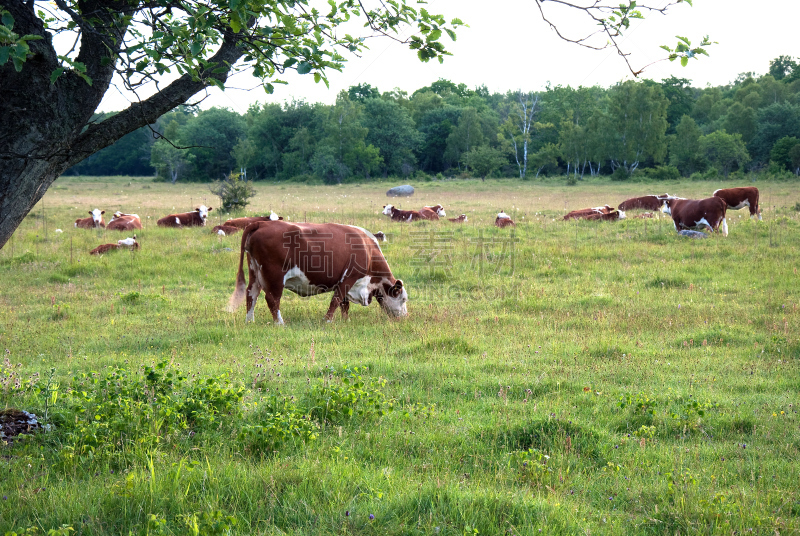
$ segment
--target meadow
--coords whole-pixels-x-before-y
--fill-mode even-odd
[[[330,186],[260,184],[246,215],[276,212],[290,221],[350,223],[389,235],[382,248],[395,276],[407,284],[409,317],[390,320],[377,305],[350,307],[350,321],[323,322],[331,294],[302,299],[286,291],[280,307],[287,326],[273,326],[265,301],[259,299],[253,324],[244,324],[245,310],[224,311],[235,282],[241,235],[221,238],[209,230],[228,216],[213,209],[207,228],[159,229],[154,221],[165,214],[218,204],[205,184],[156,184],[149,179],[61,177],[0,252],[0,406],[27,410],[51,426],[0,447],[0,534],[203,534],[282,535],[795,534],[800,532],[800,311],[800,189],[790,183],[759,183],[764,221],[749,220],[747,210],[728,211],[730,234],[697,241],[677,236],[667,216],[611,222],[560,221],[566,210],[619,202],[631,196],[665,192],[695,199],[738,184],[718,182],[619,183],[587,181],[571,188],[562,183],[508,180],[418,182],[415,197],[395,201],[402,209],[442,203],[450,218],[466,212],[469,222],[390,223],[380,212],[389,183]],[[89,249],[132,234],[73,228],[73,221],[95,208],[139,213],[146,227],[136,233],[142,249],[89,257]],[[493,218],[502,209],[517,221],[516,230],[494,228]]]

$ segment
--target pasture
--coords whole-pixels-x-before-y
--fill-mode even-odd
[[[57,534],[238,534],[284,535],[795,534],[800,530],[800,310],[800,253],[799,188],[788,183],[759,183],[764,222],[750,221],[747,210],[727,211],[731,234],[698,241],[677,236],[667,216],[614,222],[560,221],[565,211],[653,193],[705,198],[718,188],[740,184],[690,182],[649,184],[592,182],[575,186],[519,180],[420,182],[414,198],[387,200],[388,183],[344,186],[259,185],[247,215],[276,212],[290,221],[349,223],[388,234],[382,248],[395,277],[404,280],[409,293],[408,318],[391,320],[376,305],[350,307],[350,321],[323,322],[331,294],[302,299],[285,291],[281,307],[286,327],[273,326],[263,297],[255,309],[255,323],[244,324],[245,310],[224,311],[234,285],[241,234],[222,238],[209,230],[227,217],[213,209],[206,228],[162,229],[154,225],[159,216],[218,204],[204,184],[161,184],[142,179],[61,177],[0,253],[0,407],[29,410],[54,427],[0,448],[0,533],[58,529]],[[89,249],[133,234],[72,228],[73,221],[93,209],[139,213],[146,228],[136,233],[142,249],[89,257]],[[451,218],[466,212],[469,222],[390,223],[379,211],[388,201],[406,209],[441,203]],[[493,219],[502,208],[518,223],[516,229],[495,229]]]

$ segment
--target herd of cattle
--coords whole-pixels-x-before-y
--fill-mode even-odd
[[[233,312],[245,299],[247,303],[247,321],[253,321],[255,304],[263,289],[274,323],[284,324],[280,309],[280,301],[284,288],[304,297],[327,292],[334,292],[326,317],[330,322],[338,308],[346,319],[351,301],[367,307],[374,298],[388,315],[395,317],[406,316],[408,295],[402,281],[394,277],[378,243],[387,239],[382,232],[373,233],[357,226],[329,223],[290,223],[271,211],[269,216],[236,218],[214,227],[212,232],[224,235],[242,232],[239,264],[234,292],[227,308]],[[692,200],[670,195],[649,195],[625,200],[615,209],[607,206],[575,210],[565,215],[563,219],[614,220],[626,218],[625,210],[661,211],[671,215],[676,230],[703,228],[728,234],[725,210],[749,207],[750,215],[761,219],[758,188],[753,187],[716,190],[709,199]],[[90,217],[76,220],[75,227],[88,229],[97,228],[125,231],[143,229],[139,215],[116,212],[106,227],[103,217],[104,211],[93,209]],[[395,222],[410,222],[446,218],[446,213],[442,205],[426,206],[419,210],[401,210],[386,204],[381,212]],[[158,226],[176,228],[204,226],[212,208],[202,205],[191,212],[167,215],[157,221]],[[100,254],[123,247],[139,249],[135,235],[112,244],[103,244],[92,250],[90,254]],[[501,228],[517,226],[509,215],[500,210],[495,219],[495,225]],[[448,219],[455,223],[467,222],[467,215]],[[245,286],[244,269],[246,253],[249,282]],[[652,212],[645,212],[637,217],[652,217]]]

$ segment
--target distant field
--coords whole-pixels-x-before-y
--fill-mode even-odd
[[[330,294],[302,299],[286,291],[280,308],[288,326],[275,327],[262,298],[253,324],[244,324],[245,311],[224,312],[234,284],[241,235],[220,238],[209,230],[228,216],[212,210],[206,229],[159,229],[154,222],[166,214],[218,203],[205,184],[156,184],[146,178],[59,178],[0,254],[0,408],[28,409],[56,425],[52,431],[0,448],[0,533],[73,528],[76,534],[452,535],[497,534],[797,534],[800,530],[800,326],[800,211],[800,188],[790,183],[759,183],[764,222],[750,221],[747,210],[729,211],[730,236],[691,241],[677,236],[667,215],[609,223],[560,221],[566,210],[620,202],[631,196],[665,192],[695,199],[738,184],[693,182],[647,184],[590,182],[576,186],[511,180],[419,182],[414,198],[388,200],[388,183],[340,186],[260,185],[247,214],[278,213],[288,220],[354,224],[389,235],[383,250],[394,274],[409,288],[409,318],[391,321],[376,305],[350,308],[350,321],[323,322]],[[136,233],[142,249],[89,257],[88,250],[132,234],[74,229],[72,222],[94,208],[139,213],[146,228]],[[406,209],[442,203],[451,218],[466,212],[469,222],[390,223],[379,211],[388,201]],[[492,226],[499,209],[516,219],[516,231]]]

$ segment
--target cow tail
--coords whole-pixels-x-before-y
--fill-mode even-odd
[[[243,269],[243,262],[247,240],[251,232],[257,229],[260,226],[251,224],[243,230],[241,241],[240,256],[235,288],[235,289],[229,300],[229,303],[227,308],[228,312],[233,312],[241,305],[245,298],[246,287]]]

